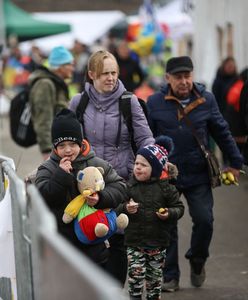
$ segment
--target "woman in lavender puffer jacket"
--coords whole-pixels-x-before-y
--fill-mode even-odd
[[[130,135],[123,116],[119,108],[119,99],[126,90],[122,82],[118,79],[119,69],[117,62],[114,56],[107,51],[100,50],[92,54],[88,62],[88,67],[87,80],[84,93],[88,93],[89,101],[83,116],[83,128],[85,137],[90,143],[97,156],[109,162],[121,177],[127,180],[132,171],[134,160],[134,156],[132,148]],[[115,234],[109,241],[111,246],[108,269],[111,274],[124,285],[126,279],[127,261],[125,248],[123,234]],[[145,116],[136,96],[132,94],[131,102],[132,122],[133,134],[135,143],[138,149],[154,142],[153,135],[149,127]],[[69,108],[75,112],[82,94],[78,94],[72,98]]]

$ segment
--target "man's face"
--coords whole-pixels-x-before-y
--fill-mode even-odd
[[[193,87],[193,76],[192,72],[178,72],[180,73],[172,74],[166,73],[166,79],[167,81],[170,85],[174,95],[178,98],[181,99],[186,99],[188,98]]]
[[[67,79],[71,79],[73,74],[74,68],[74,64],[70,63],[72,64],[65,64],[59,67],[58,71],[60,76],[63,80]]]

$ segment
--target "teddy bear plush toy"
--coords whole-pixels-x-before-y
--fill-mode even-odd
[[[78,187],[80,194],[70,202],[64,210],[63,221],[65,223],[70,223],[74,218],[74,229],[77,237],[83,244],[95,244],[103,241],[107,239],[119,229],[123,230],[128,226],[128,215],[121,213],[118,217],[113,209],[104,209],[106,210],[97,209],[88,205],[86,200],[86,196],[91,195],[104,189],[105,185],[103,177],[104,172],[103,168],[91,166],[79,171],[77,175]]]

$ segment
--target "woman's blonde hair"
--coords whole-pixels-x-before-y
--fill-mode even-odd
[[[104,59],[109,58],[116,62],[118,74],[119,72],[119,67],[116,59],[113,54],[112,54],[108,51],[104,50],[100,50],[95,52],[90,56],[90,57],[88,61],[87,70],[95,73],[97,78],[99,78],[103,70],[104,63]],[[88,72],[87,71],[86,80],[86,81],[91,82],[93,81],[89,78]]]

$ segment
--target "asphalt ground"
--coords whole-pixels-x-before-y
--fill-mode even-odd
[[[223,186],[214,190],[215,201],[214,208],[214,215],[215,219],[214,226],[214,233],[210,249],[210,256],[207,262],[206,267],[207,278],[205,284],[200,288],[191,287],[189,273],[190,271],[188,261],[184,258],[184,254],[187,250],[190,242],[191,224],[187,209],[187,204],[185,203],[186,207],[185,214],[179,222],[179,238],[180,260],[181,273],[180,286],[180,290],[174,293],[162,293],[162,300],[199,300],[248,300],[248,207],[248,176],[242,175],[240,178],[240,186]],[[42,160],[37,145],[26,149],[18,146],[12,141],[9,132],[9,126],[7,117],[0,116],[0,154],[10,157],[15,161],[17,175],[22,178],[37,167]]]

